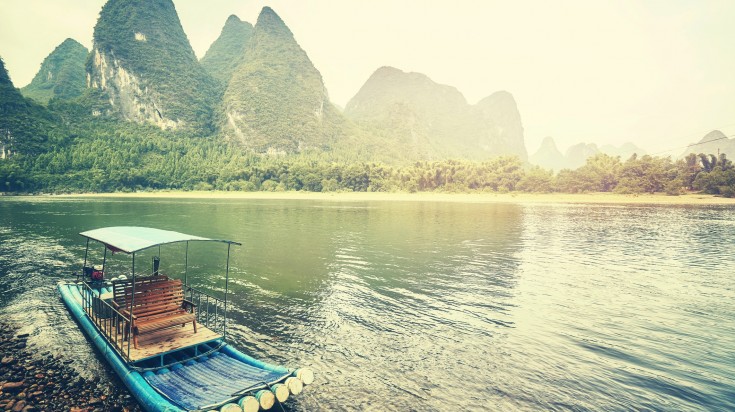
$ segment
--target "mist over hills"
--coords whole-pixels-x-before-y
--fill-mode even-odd
[[[455,156],[478,159],[502,155],[516,155],[523,160],[527,158],[520,115],[512,95],[506,92],[499,92],[484,99],[474,106],[469,105],[463,95],[454,87],[438,84],[422,73],[406,73],[394,67],[382,67],[374,72],[358,92],[347,104],[344,112],[345,116],[359,124],[389,136],[416,156],[423,157],[434,155]]]
[[[721,130],[714,130],[704,135],[700,140],[684,150],[680,156],[681,159],[690,153],[696,153],[715,154],[724,153],[729,159],[735,159],[735,138],[729,138]]]
[[[520,113],[510,92],[498,92],[471,106],[456,88],[435,83],[425,75],[386,67],[378,68],[343,111],[332,104],[320,73],[281,18],[269,6],[262,9],[255,26],[232,15],[227,18],[220,35],[199,62],[196,58],[180,22],[172,0],[109,0],[102,8],[94,29],[93,46],[89,53],[74,40],[68,39],[48,56],[33,81],[22,91],[45,104],[53,97],[65,101],[76,101],[88,108],[88,114],[99,118],[154,125],[162,130],[185,131],[194,135],[214,136],[256,153],[286,155],[314,151],[379,160],[400,161],[450,158],[487,159],[500,155],[515,155],[527,160]]]
[[[434,82],[429,76],[385,66],[376,70],[342,111],[332,104],[321,75],[284,21],[270,7],[263,8],[254,26],[231,15],[202,60],[197,60],[182,28],[172,0],[109,0],[103,7],[94,30],[93,49],[88,53],[71,38],[52,51],[24,92],[44,103],[46,107],[24,96],[13,85],[2,62],[0,72],[0,191],[22,193],[32,191],[83,191],[100,192],[156,189],[274,191],[518,191],[543,192],[618,191],[622,193],[663,192],[677,194],[694,189],[735,198],[735,167],[723,156],[688,156],[683,160],[646,156],[632,143],[618,147],[581,143],[570,147],[563,156],[551,137],[528,160],[544,168],[529,167],[521,113],[511,92],[496,91],[472,106],[455,87]],[[728,153],[733,143],[721,133],[711,133],[694,150]],[[597,156],[585,162],[600,151],[613,156]],[[84,71],[79,68],[85,54]]]
[[[543,139],[543,140],[541,145],[538,150],[529,157],[529,163],[548,169],[551,169],[556,171],[567,168],[567,161],[563,154],[559,150],[553,138],[548,136]]]
[[[634,154],[641,156],[646,154],[646,152],[631,142],[627,142],[619,147],[611,145],[606,145],[599,147],[593,143],[580,143],[570,146],[563,155],[552,137],[546,137],[537,151],[529,157],[529,163],[556,171],[564,169],[575,169],[585,164],[587,159],[597,154],[602,153],[612,156],[618,156],[624,161]]]
[[[589,156],[601,152],[625,158],[644,152],[631,143],[618,147],[579,143],[562,154],[550,138],[546,139],[539,150],[529,157],[526,147],[521,113],[512,94],[506,91],[495,92],[471,106],[455,87],[437,83],[423,73],[410,73],[388,66],[377,68],[342,111],[331,102],[321,75],[286,24],[272,8],[264,7],[254,25],[232,14],[225,21],[220,35],[201,59],[197,60],[180,22],[172,0],[109,0],[102,8],[94,30],[93,49],[88,53],[76,40],[67,39],[48,55],[32,82],[21,91],[45,105],[51,100],[76,104],[90,116],[103,120],[150,124],[173,133],[184,132],[191,136],[212,138],[256,154],[283,155],[322,153],[347,159],[405,162],[454,158],[480,160],[509,155],[554,170],[579,167]],[[701,151],[730,151],[730,140],[721,140],[711,146],[699,146]]]

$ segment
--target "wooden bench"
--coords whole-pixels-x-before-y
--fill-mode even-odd
[[[113,282],[113,305],[125,316],[131,319],[134,347],[138,349],[138,336],[155,331],[180,325],[184,326],[191,321],[193,325],[194,333],[197,332],[195,309],[196,305],[184,299],[184,294],[181,281],[169,279],[160,275],[136,279],[133,292],[133,281],[127,280]],[[131,315],[131,300],[133,305]]]

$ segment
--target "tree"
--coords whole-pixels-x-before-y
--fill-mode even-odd
[[[553,171],[534,166],[525,173],[518,183],[517,188],[518,190],[526,192],[536,192],[547,193],[553,191]]]
[[[615,191],[619,193],[650,193],[663,192],[667,184],[675,178],[677,173],[674,166],[669,158],[659,158],[646,155],[640,158],[633,156],[624,163],[620,170],[620,179]]]

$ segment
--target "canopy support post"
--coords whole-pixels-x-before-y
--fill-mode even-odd
[[[227,300],[228,292],[229,270],[229,263],[230,255],[231,243],[228,242],[226,270],[225,294],[224,299],[224,320],[223,337],[226,341],[227,333]]]
[[[132,290],[129,309],[128,313],[130,317],[130,321],[128,323],[128,339],[127,354],[127,358],[130,359],[130,345],[133,338],[132,333],[133,308],[135,297],[135,283],[136,285],[135,278],[135,251],[132,254]]]
[[[85,254],[83,268],[86,267],[88,254],[89,244],[89,238],[87,238],[85,252]]]
[[[105,272],[106,259],[107,249],[107,245],[104,245],[104,249],[103,260],[102,269],[103,275]]]
[[[187,278],[188,270],[188,255],[189,241],[186,241],[185,263],[184,283],[184,286],[188,286]]]

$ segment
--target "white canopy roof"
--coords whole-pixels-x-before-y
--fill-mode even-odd
[[[83,236],[103,243],[113,250],[118,250],[129,254],[155,246],[172,243],[194,241],[214,241],[240,245],[237,242],[226,240],[211,239],[177,232],[145,227],[123,226],[94,229],[79,233]]]

